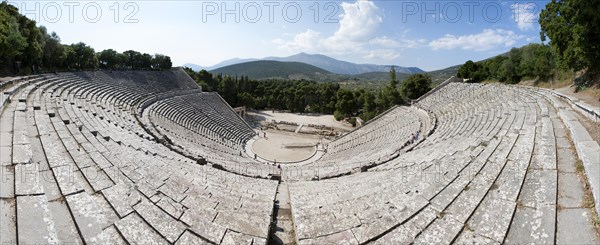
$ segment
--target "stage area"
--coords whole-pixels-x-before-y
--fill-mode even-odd
[[[281,163],[291,163],[305,160],[311,157],[315,154],[317,149],[316,144],[324,144],[330,142],[317,135],[311,135],[275,130],[268,130],[266,131],[257,131],[260,136],[253,144],[252,147],[253,152],[259,157],[269,161]],[[267,137],[263,137],[265,132]]]

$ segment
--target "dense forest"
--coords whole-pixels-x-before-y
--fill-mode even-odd
[[[186,72],[206,91],[217,91],[232,107],[245,106],[257,109],[265,109],[286,110],[299,113],[310,112],[329,114],[333,113],[337,120],[357,116],[366,121],[397,104],[401,104],[420,97],[431,89],[431,79],[428,75],[416,74],[409,77],[400,85],[393,67],[389,73],[389,83],[385,88],[373,90],[357,89],[343,89],[336,83],[321,83],[313,81],[300,80],[296,81],[290,80],[253,80],[246,77],[240,77],[224,76],[220,74],[214,75],[204,70],[196,72],[189,68],[185,68]]]
[[[511,49],[508,53],[478,62],[474,62],[470,60],[460,67],[457,74],[458,77],[467,79],[471,82],[478,82],[488,80],[498,81],[511,84],[517,83],[523,79],[535,79],[546,80],[554,76],[556,65],[556,54],[550,46],[542,44],[530,44],[523,47]]]
[[[541,30],[541,40],[545,42],[549,38],[549,44],[532,44],[519,48],[514,48],[508,53],[478,62],[468,61],[460,67],[457,76],[473,82],[478,82],[488,80],[509,83],[517,83],[524,79],[535,79],[539,81],[547,81],[553,79],[561,79],[561,74],[584,71],[582,82],[574,81],[578,87],[594,85],[599,87],[600,54],[600,6],[596,1],[578,0],[552,0],[542,11],[539,18]]]
[[[119,53],[111,49],[96,53],[94,49],[82,42],[68,45],[62,44],[60,38],[55,32],[49,33],[47,29],[43,26],[38,27],[34,21],[19,13],[17,8],[3,0],[0,4],[0,74],[26,74],[56,71],[102,69],[136,69],[151,70],[170,69],[172,65],[170,57],[158,54],[152,55],[131,50]]]

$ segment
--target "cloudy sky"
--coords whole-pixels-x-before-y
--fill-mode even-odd
[[[121,52],[130,49],[151,53],[161,53],[171,56],[175,66],[190,63],[207,66],[232,58],[260,58],[270,56],[286,56],[301,52],[323,54],[350,62],[421,67],[425,70],[435,70],[462,63],[469,59],[480,60],[532,42],[540,42],[537,17],[548,1],[365,1],[230,1],[135,1],[129,2],[104,0],[95,2],[25,1],[8,1],[20,8],[21,13],[58,33],[64,43],[84,42],[99,51],[110,48]]]

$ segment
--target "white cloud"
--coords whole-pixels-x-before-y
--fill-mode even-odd
[[[302,51],[310,52],[317,51],[319,48],[321,40],[320,33],[315,31],[311,29],[307,29],[306,31],[295,35],[291,41],[287,41],[281,38],[273,40],[273,43],[277,45],[282,48],[285,48],[293,52]]]
[[[377,45],[379,46],[393,48],[402,46],[400,42],[393,39],[389,38],[385,36],[381,36],[383,37],[377,37],[373,39],[369,40],[369,44]]]
[[[484,29],[481,33],[469,35],[459,36],[448,34],[441,38],[432,41],[428,44],[433,50],[444,49],[450,49],[461,48],[465,50],[486,51],[501,46],[509,47],[515,44],[517,40],[521,39],[524,37],[514,33],[513,31],[501,29]]]
[[[372,50],[368,51],[364,57],[364,58],[369,59],[381,60],[379,59],[387,60],[393,60],[399,57],[400,55],[399,53],[394,50],[390,49],[380,49],[376,50]]]
[[[383,21],[382,12],[372,1],[362,0],[358,0],[353,3],[340,3],[344,13],[339,16],[339,27],[334,33],[328,36],[324,35],[317,31],[310,29],[294,35],[283,36],[272,41],[277,47],[293,52],[309,52],[338,55],[356,54],[361,55],[367,59],[374,59],[393,60],[400,56],[399,52],[405,48],[414,48],[421,47],[427,44],[426,39],[411,39],[406,37],[407,33],[407,29],[400,38],[394,38],[386,36],[377,36],[379,27]]]
[[[523,31],[534,30],[534,23],[537,23],[537,18],[536,11],[539,9],[535,3],[516,3],[511,5],[511,9],[513,13],[513,18],[517,25],[520,30]]]
[[[341,5],[344,11],[344,13],[340,15],[340,26],[334,35],[329,38],[332,41],[336,41],[342,39],[347,39],[355,41],[365,41],[371,38],[376,32],[379,26],[383,21],[378,8],[373,1],[358,0],[357,2],[351,3],[343,2]]]
[[[402,47],[407,48],[417,48],[422,46],[426,44],[428,40],[424,39],[402,39],[401,41],[400,39],[401,45]]]
[[[328,36],[324,36],[317,31],[310,29],[292,36],[291,38],[283,37],[273,40],[273,43],[280,48],[295,52],[299,51],[342,55],[352,53],[370,57],[397,57],[397,53],[390,55],[390,52],[384,52],[380,50],[371,52],[370,49],[387,49],[401,47],[400,41],[389,38],[385,36],[379,37],[376,36],[380,25],[383,21],[382,14],[378,7],[372,1],[358,0],[353,3],[342,2],[341,5],[343,12],[339,17],[339,27],[334,33]]]

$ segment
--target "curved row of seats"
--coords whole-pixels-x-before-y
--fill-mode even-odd
[[[318,244],[337,243],[358,244],[371,243],[380,244],[413,243],[417,244],[480,243],[554,243],[560,227],[570,226],[557,218],[557,212],[564,219],[581,220],[579,215],[559,212],[557,203],[562,197],[557,195],[558,157],[559,147],[570,147],[563,126],[554,109],[541,94],[511,86],[451,83],[415,105],[436,116],[437,129],[412,150],[367,171],[323,181],[298,181],[289,184],[296,237],[300,244]],[[557,145],[560,138],[566,145]]]
[[[203,92],[180,70],[159,72],[84,72],[30,77],[2,84],[3,108],[0,113],[0,172],[4,180],[0,189],[0,243],[183,244],[217,243],[226,244],[266,244],[272,231],[276,192],[288,185],[294,239],[298,244],[363,243],[387,244],[408,243],[554,243],[572,222],[578,222],[579,232],[585,232],[585,209],[564,195],[579,179],[558,185],[567,174],[577,177],[566,165],[571,161],[571,169],[575,169],[574,158],[564,126],[558,117],[554,99],[534,90],[501,85],[449,83],[421,100],[413,107],[396,107],[364,126],[330,143],[327,154],[311,165],[283,168],[283,172],[304,171],[284,186],[275,181],[247,176],[265,177],[264,169],[273,167],[252,160],[242,152],[245,142],[255,134],[217,94]],[[402,148],[416,131],[421,131],[420,141]],[[212,164],[199,164],[198,158],[206,159]],[[582,243],[595,243],[593,238]]]
[[[197,163],[154,141],[135,120],[136,100],[164,91],[169,85],[158,88],[150,83],[145,86],[133,85],[121,76],[118,80],[100,71],[95,77],[92,73],[49,75],[23,80],[23,86],[12,93],[0,117],[2,175],[11,181],[3,182],[0,199],[2,236],[2,243],[138,243],[265,243],[268,236],[277,182],[240,176]],[[15,87],[7,86],[2,92]]]

